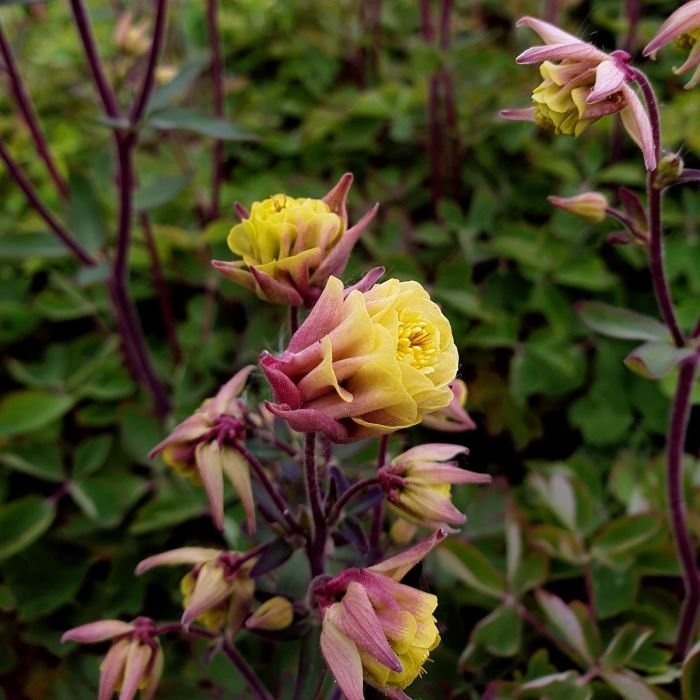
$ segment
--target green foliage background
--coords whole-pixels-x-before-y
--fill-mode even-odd
[[[234,218],[232,207],[281,192],[320,197],[344,171],[352,171],[351,220],[379,201],[380,215],[358,245],[346,278],[381,263],[392,276],[426,283],[452,321],[478,431],[461,437],[471,448],[470,467],[495,475],[493,487],[457,491],[458,504],[470,516],[463,533],[430,562],[427,573],[441,599],[437,618],[446,621],[444,640],[426,677],[411,687],[415,698],[477,698],[491,682],[504,681],[492,697],[513,698],[516,686],[554,671],[565,673],[548,691],[551,698],[647,697],[621,693],[630,668],[658,687],[649,697],[679,697],[677,675],[663,644],[672,641],[681,592],[679,571],[665,521],[663,449],[673,372],[657,383],[632,373],[622,363],[634,343],[595,337],[573,310],[577,300],[597,300],[657,315],[642,249],[605,244],[612,225],[589,225],[549,207],[545,196],[595,189],[612,193],[619,183],[642,192],[645,178],[640,153],[625,140],[622,160],[611,160],[612,119],[597,123],[578,139],[550,138],[530,125],[500,121],[497,110],[526,104],[538,78],[536,68],[516,67],[514,57],[536,39],[528,30],[512,30],[517,17],[544,11],[537,1],[455,1],[451,48],[443,52],[421,38],[418,4],[410,0],[385,2],[373,37],[363,27],[361,0],[242,0],[220,4],[228,124],[212,121],[208,39],[201,2],[172,2],[163,59],[176,75],[155,93],[137,150],[138,208],[150,213],[159,256],[174,304],[184,362],[173,364],[155,294],[143,232],[137,225],[130,261],[131,285],[157,369],[166,378],[179,420],[263,348],[279,349],[284,313],[216,276],[208,260],[229,258],[224,241]],[[0,179],[0,499],[0,684],[7,700],[94,698],[99,652],[58,643],[64,629],[101,617],[178,616],[177,574],[136,578],[131,573],[140,558],[177,545],[220,542],[209,521],[203,494],[145,455],[165,433],[122,363],[103,285],[105,267],[78,268],[2,169]],[[5,89],[0,92],[0,135],[50,205],[81,243],[96,256],[114,244],[115,216],[113,151],[66,3],[52,2],[34,8],[2,7],[0,14],[54,154],[71,185],[68,206],[58,200]],[[682,324],[688,329],[700,313],[700,199],[691,185],[672,189],[666,199],[667,261]],[[522,622],[521,607],[550,626],[565,614],[549,608],[544,588],[567,601],[593,599],[593,615],[579,611],[596,656],[617,633],[627,653],[608,652],[609,677],[578,685],[574,673],[587,665]],[[662,97],[666,148],[681,150],[689,167],[698,167],[700,107],[697,90],[685,92],[670,70],[680,57],[668,48],[656,64],[643,63]],[[444,197],[434,211],[426,152],[428,79],[441,67],[453,75],[458,118],[456,158],[442,170]],[[207,668],[183,643],[168,644],[161,697],[247,697],[242,681],[219,657]],[[132,93],[144,59],[121,50],[112,39],[119,3],[96,0],[89,5],[102,56],[124,104]],[[611,50],[626,30],[621,1],[567,3],[561,22]],[[240,647],[281,699],[295,667],[295,644],[275,646],[248,635]],[[226,138],[222,218],[206,222],[212,137]],[[698,414],[690,427],[687,482],[693,532],[700,537]],[[640,47],[675,3],[644,3]],[[227,509],[227,545],[245,547],[238,504]],[[150,16],[150,2],[130,3],[138,18]],[[412,440],[446,438],[425,432]]]

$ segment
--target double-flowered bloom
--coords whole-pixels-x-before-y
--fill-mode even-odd
[[[408,698],[403,690],[422,674],[430,653],[441,641],[433,614],[437,606],[437,596],[400,583],[405,574],[426,556],[429,551],[445,537],[445,531],[438,529],[430,539],[392,558],[366,569],[349,569],[332,578],[321,579],[312,586],[318,600],[322,617],[321,650],[346,700],[364,700],[363,681],[395,699]]]
[[[255,558],[245,558],[237,553],[202,547],[183,547],[152,556],[139,563],[135,572],[139,575],[157,566],[170,565],[193,565],[192,569],[183,577],[180,586],[183,597],[183,608],[182,625],[188,625],[196,620],[211,630],[218,630],[227,625],[235,633],[242,625],[249,611],[255,588],[255,582],[249,575],[255,563]]]
[[[672,41],[681,49],[690,50],[687,59],[680,67],[674,69],[675,73],[680,74],[695,69],[690,81],[684,87],[689,89],[700,83],[700,0],[692,0],[680,7],[668,17],[652,40],[644,49],[643,54],[654,58],[658,50],[666,44]]]
[[[339,279],[331,277],[318,301],[279,358],[264,352],[260,363],[271,386],[274,402],[267,407],[297,431],[322,431],[335,442],[348,442],[367,437],[390,433],[419,423],[424,415],[449,405],[454,396],[449,386],[457,371],[458,357],[449,322],[418,282],[401,282],[395,279],[372,285],[380,270],[368,274],[359,284],[346,290]]]
[[[247,407],[238,397],[254,367],[250,365],[242,369],[223,385],[215,397],[205,400],[196,412],[177,426],[172,433],[151,451],[150,458],[162,453],[164,462],[195,483],[203,483],[209,500],[214,521],[218,529],[223,529],[223,507],[224,495],[223,474],[227,476],[238,495],[245,511],[249,530],[255,532],[255,513],[249,467],[248,463],[232,445],[243,437],[245,432]]]
[[[243,220],[231,230],[228,239],[229,248],[242,259],[234,262],[213,261],[213,266],[228,278],[254,291],[262,299],[291,306],[312,306],[319,296],[330,276],[342,274],[355,243],[376,214],[377,206],[373,207],[357,224],[349,228],[346,204],[348,191],[352,183],[352,174],[344,174],[335,187],[321,199],[293,198],[281,193],[253,204],[249,213],[242,208],[238,208]]]
[[[399,455],[377,472],[379,484],[386,494],[391,509],[402,518],[418,525],[434,528],[447,524],[452,525],[460,525],[467,519],[453,504],[451,498],[451,485],[457,483],[490,483],[491,476],[474,472],[460,468],[454,460],[459,454],[468,454],[468,449],[464,446],[437,443],[417,446]]]
[[[532,17],[523,17],[516,25],[531,27],[546,44],[528,49],[516,59],[519,64],[542,63],[539,70],[544,81],[532,92],[533,107],[527,109],[505,110],[500,113],[506,118],[532,121],[542,128],[555,133],[577,136],[596,120],[606,115],[619,113],[626,131],[642,150],[647,170],[656,168],[656,157],[649,117],[636,92],[629,84],[633,76],[628,66],[630,56],[622,50],[607,54],[590,44],[548,23]]]
[[[150,618],[138,617],[130,623],[117,620],[102,620],[80,626],[67,631],[62,637],[61,642],[72,641],[83,643],[96,643],[111,639],[112,644],[101,665],[98,696],[98,700],[110,700],[114,692],[119,692],[119,700],[132,700],[140,690],[140,700],[150,700],[154,695],[163,670],[163,654],[158,640],[155,634],[155,625]]]

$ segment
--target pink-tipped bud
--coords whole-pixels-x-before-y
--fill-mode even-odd
[[[684,161],[679,153],[665,154],[659,162],[656,172],[654,173],[653,184],[656,189],[664,189],[674,184],[684,171]]]
[[[468,396],[468,389],[466,383],[460,379],[456,379],[448,384],[453,393],[453,398],[447,406],[423,417],[422,424],[432,429],[447,432],[461,432],[475,429],[476,425],[465,409]]]
[[[245,622],[245,628],[252,630],[257,630],[274,631],[284,629],[292,623],[294,615],[292,603],[286,598],[279,596],[275,596],[263,603]]]
[[[606,211],[609,205],[605,196],[598,192],[586,192],[579,195],[568,197],[549,196],[547,199],[552,205],[569,213],[591,222],[602,222],[606,216]]]

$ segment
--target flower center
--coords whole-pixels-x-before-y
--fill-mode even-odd
[[[696,42],[700,36],[700,30],[694,30],[694,31],[683,34],[679,36],[674,40],[674,44],[678,49],[683,50],[689,50],[693,48]]]
[[[397,347],[397,357],[399,361],[408,363],[426,375],[434,372],[434,365],[436,361],[439,349],[435,337],[435,330],[430,324],[423,320],[416,314],[402,310],[399,314],[399,321]]]
[[[276,211],[279,212],[288,207],[288,197],[284,194],[279,194],[272,197],[272,203]]]

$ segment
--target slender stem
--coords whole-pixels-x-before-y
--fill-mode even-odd
[[[649,216],[649,264],[653,287],[661,313],[677,347],[682,347],[685,343],[685,339],[677,321],[664,266],[663,234],[661,216],[661,200],[662,192],[654,186],[654,176],[656,171],[648,171],[647,176],[647,189]],[[633,79],[639,85],[646,103],[650,120],[657,164],[661,155],[660,118],[658,106],[652,86],[645,74],[639,70],[631,68],[630,72]]]
[[[265,687],[255,672],[233,645],[224,639],[222,646],[222,650],[244,678],[258,700],[274,700],[273,696]]]
[[[70,0],[76,26],[80,35],[93,77],[107,116],[114,119],[119,118],[120,112],[116,96],[105,74],[92,32],[83,0]]]
[[[239,441],[234,444],[235,449],[245,458],[253,469],[257,477],[281,514],[287,526],[291,531],[299,533],[301,529],[299,525],[291,515],[289,506],[285,499],[266,474],[263,466],[259,460]]]
[[[164,38],[166,21],[167,7],[167,0],[158,0],[156,7],[156,14],[153,33],[153,37],[149,53],[147,65],[140,92],[132,107],[129,118],[132,125],[136,124],[142,117],[146,109],[153,89],[155,77],[155,72]]]
[[[610,217],[613,218],[623,224],[628,231],[637,239],[638,235],[633,220],[623,212],[613,207],[605,207],[605,214]]]
[[[12,178],[25,195],[33,207],[50,228],[71,251],[78,260],[84,264],[90,266],[96,265],[97,261],[86,251],[82,247],[58,221],[43,203],[21,167],[11,156],[5,146],[4,142],[0,138],[0,157],[5,164]]]
[[[540,634],[564,651],[570,656],[575,659],[580,659],[581,655],[571,644],[561,637],[554,633],[542,622],[529,611],[525,606],[520,603],[515,603],[515,609],[520,617],[527,622]]]
[[[207,0],[207,21],[212,57],[212,78],[214,98],[214,115],[218,118],[224,117],[224,91],[220,36],[217,18],[217,0]],[[223,166],[224,144],[222,140],[216,138],[213,144],[212,159],[211,201],[209,214],[212,220],[218,218],[220,213],[220,194],[223,175]]]
[[[312,536],[307,545],[307,550],[312,578],[324,572],[324,565],[327,531],[317,464],[316,459],[316,434],[308,431],[305,435],[305,470],[307,497],[311,511],[313,524]]]
[[[672,405],[668,438],[667,471],[667,483],[669,514],[672,533],[682,568],[685,597],[674,650],[675,656],[679,661],[684,658],[695,629],[700,601],[700,577],[697,570],[695,551],[688,526],[688,514],[683,492],[683,474],[682,463],[691,403],[691,393],[697,367],[700,360],[700,350],[683,361],[680,365],[676,393]]]
[[[146,246],[151,260],[151,272],[158,299],[163,321],[165,325],[172,358],[175,365],[181,364],[182,356],[171,300],[163,273],[148,213],[142,212],[139,217],[144,234]]]
[[[291,335],[294,335],[298,329],[299,325],[299,320],[298,307],[294,306],[289,306],[289,313],[290,331]]]
[[[699,318],[690,336],[692,340],[694,340],[698,338],[700,338],[700,318]]]
[[[373,550],[377,549],[381,535],[384,513],[384,503],[382,499],[374,508],[370,534],[370,546]],[[386,460],[386,455],[388,443],[388,435],[383,435],[380,439],[378,452],[377,463],[376,467],[377,471],[383,467]]]
[[[375,486],[379,483],[378,477],[374,476],[358,481],[343,492],[333,506],[327,517],[328,524],[331,525],[339,518],[344,507],[355,495],[368,488]]]
[[[24,85],[16,64],[11,48],[1,23],[0,26],[0,52],[3,58],[9,79],[11,91],[15,101],[33,138],[37,153],[44,162],[60,196],[65,200],[68,196],[68,188],[51,155],[48,144],[39,123],[39,119],[33,107],[31,99]]]

